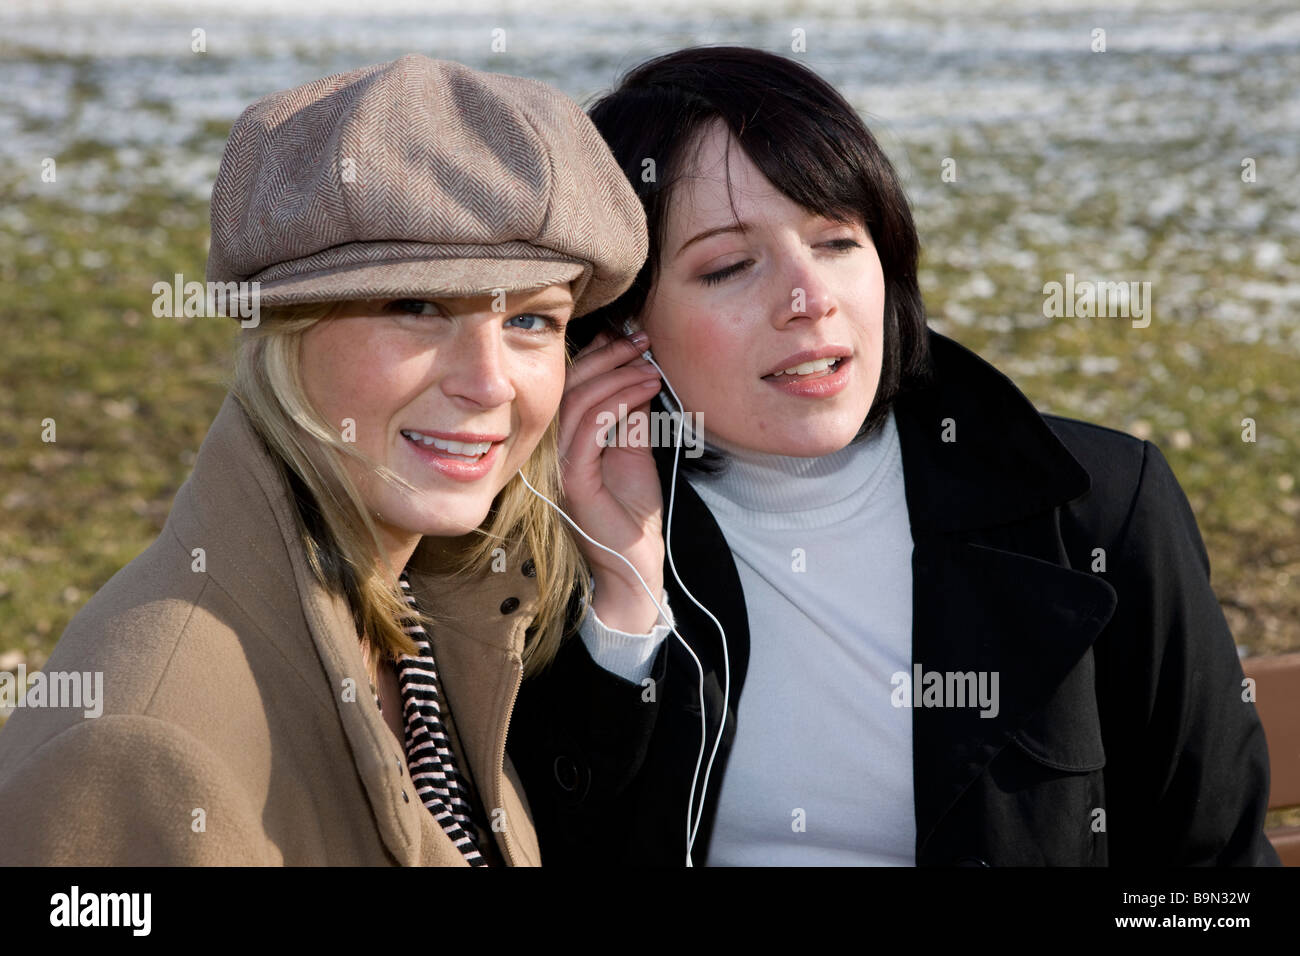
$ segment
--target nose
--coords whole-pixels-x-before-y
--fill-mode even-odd
[[[773,325],[778,328],[784,328],[797,321],[814,322],[833,314],[837,310],[832,290],[822,273],[823,266],[814,260],[806,249],[789,255],[786,269],[781,270],[783,288],[774,291]]]
[[[490,318],[458,322],[455,335],[449,346],[439,350],[440,386],[445,395],[469,405],[489,408],[499,406],[514,399],[515,392],[507,366],[508,356],[502,337],[500,314],[492,314]]]

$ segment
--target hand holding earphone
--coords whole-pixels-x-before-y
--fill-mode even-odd
[[[559,441],[566,507],[578,525],[599,542],[628,558],[657,599],[662,592],[664,550],[662,517],[664,503],[651,447],[601,443],[608,424],[628,415],[648,415],[650,401],[659,390],[658,372],[639,355],[646,350],[646,340],[602,334],[576,355],[568,371],[559,417]],[[629,567],[607,553],[580,541],[595,580],[594,610],[606,626],[630,633],[647,633],[661,616]]]
[[[689,867],[694,865],[691,854],[701,820],[711,772],[725,726],[725,720],[729,711],[730,667],[725,631],[718,619],[691,592],[676,569],[671,547],[672,519],[675,500],[681,447],[681,431],[679,427],[674,433],[674,454],[665,531],[661,555],[666,555],[668,565],[682,592],[717,627],[721,640],[723,679],[722,716],[707,765],[703,761],[707,737],[704,691],[704,673],[699,657],[670,620],[669,628],[695,664],[698,678],[699,709],[701,724],[701,743],[692,780],[686,820],[685,863]],[[653,589],[631,560],[617,550],[596,541],[566,512],[531,486],[521,469],[517,474],[526,486],[561,515],[584,543],[583,549],[590,562],[592,553],[607,555],[627,568],[636,579],[646,597],[659,613],[664,613],[655,595],[663,591],[658,583]],[[625,356],[629,346],[636,349],[646,346],[639,359],[628,366],[647,365],[654,368],[663,381],[678,411],[685,411],[680,399],[655,360],[645,337],[633,337],[632,323],[624,323],[625,339],[612,342],[609,336],[600,336],[574,358],[576,367],[577,359],[617,345]],[[579,378],[581,382],[590,382],[592,377],[601,373],[591,370],[590,360],[587,369]],[[697,790],[701,765],[705,770],[702,787]],[[607,366],[612,355],[606,355],[598,367]],[[650,464],[653,475],[654,461],[651,455]],[[662,568],[662,557],[658,567]]]

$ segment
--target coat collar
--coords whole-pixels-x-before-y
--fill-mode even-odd
[[[474,578],[447,572],[444,553],[437,541],[425,538],[406,568],[419,606],[438,621],[428,634],[453,725],[481,800],[505,860],[513,864],[541,865],[541,854],[522,784],[506,758],[506,746],[511,715],[523,677],[522,652],[539,600],[537,579],[530,571],[526,553],[501,557],[499,565]]]
[[[1091,478],[1020,390],[996,368],[953,340],[931,331],[929,337],[933,376],[930,384],[900,397],[895,406],[905,467],[905,485],[913,533],[949,533],[1000,525],[1042,513],[1088,492]]]
[[[345,599],[324,589],[309,567],[286,482],[234,395],[228,395],[198,454],[192,475],[179,492],[168,523],[193,556],[202,547],[206,573],[259,625],[263,635],[302,673],[308,692],[340,719],[383,840],[400,865],[415,865],[447,858],[442,842],[451,843],[412,790],[404,754],[374,703],[353,619]],[[497,626],[484,635],[466,627],[454,638],[433,631],[435,654],[449,702],[462,727],[465,756],[485,798],[494,799],[486,808],[503,807],[513,836],[502,848],[509,862],[537,862],[540,858],[526,805],[504,780],[499,759],[519,671],[510,665],[535,602],[535,584],[531,598],[521,585],[519,611]],[[441,578],[416,567],[410,577],[422,607],[437,609]],[[478,584],[461,582],[458,599],[472,605],[483,596]],[[491,690],[478,698],[479,687]]]

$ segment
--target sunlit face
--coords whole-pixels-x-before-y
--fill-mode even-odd
[[[854,438],[871,407],[880,377],[885,289],[881,265],[870,236],[860,221],[836,222],[809,212],[778,191],[758,170],[720,122],[704,133],[695,167],[673,190],[657,276],[640,319],[656,358],[688,411],[700,413],[705,439],[721,447],[800,457],[822,456],[843,448]]]
[[[379,479],[361,464],[346,458],[348,470],[382,532],[393,542],[426,535],[450,537],[462,535],[481,525],[498,494],[533,451],[558,408],[565,380],[564,329],[574,306],[567,284],[510,296],[505,311],[493,311],[494,297],[349,302],[305,332],[299,354],[306,394],[327,421],[348,441],[350,419],[356,448],[405,479],[416,489],[412,493]]]

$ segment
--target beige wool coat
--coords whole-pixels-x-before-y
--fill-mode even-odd
[[[309,570],[285,483],[237,401],[228,395],[199,452],[192,474],[181,488],[159,539],[103,586],[72,621],[45,666],[45,672],[103,672],[103,715],[88,718],[80,708],[25,707],[15,710],[0,732],[0,864],[163,865],[464,865],[465,861],[414,791],[403,749],[386,725],[370,690],[358,637],[345,601],[323,590]],[[448,730],[460,768],[491,820],[496,852],[509,865],[541,865],[528,801],[505,751],[507,730],[522,675],[521,652],[537,601],[536,581],[517,565],[455,589],[427,568],[427,550],[419,549],[407,571],[420,606],[452,621],[429,631],[450,714]]]

